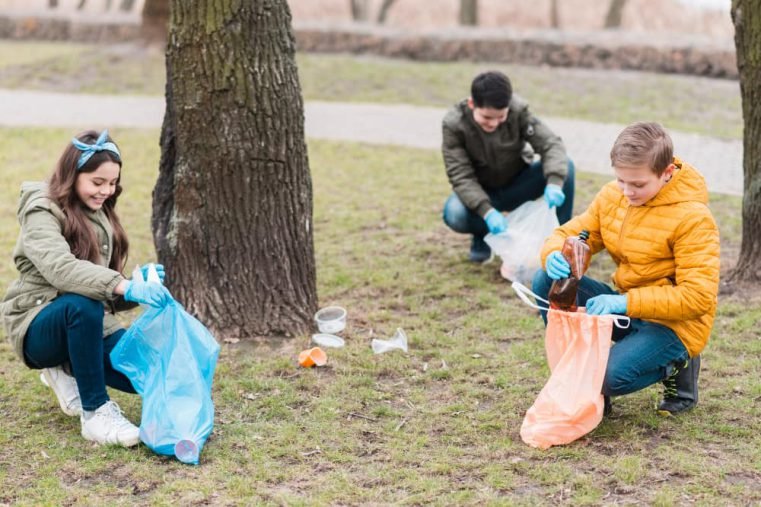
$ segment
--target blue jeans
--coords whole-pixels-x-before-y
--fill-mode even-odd
[[[614,326],[612,338],[615,344],[611,348],[602,390],[604,395],[615,396],[632,393],[665,379],[673,370],[675,366],[684,363],[688,358],[688,353],[682,342],[671,329],[663,325],[639,319],[631,319],[631,325],[624,330]],[[602,294],[619,294],[608,285],[585,276],[580,280],[577,295],[577,305],[586,306],[587,299]],[[553,280],[542,270],[538,270],[533,279],[533,292],[546,300]],[[546,312],[541,313],[546,325]]]
[[[499,211],[512,211],[524,203],[538,198],[542,196],[547,183],[543,173],[542,161],[537,161],[528,166],[504,187],[493,189],[485,189],[492,206]],[[465,206],[456,194],[452,193],[444,205],[443,214],[443,219],[447,226],[456,232],[473,234],[478,237],[483,237],[488,233],[488,229],[483,218]],[[562,188],[566,198],[562,206],[556,208],[559,224],[563,224],[571,218],[574,197],[575,183],[575,166],[569,158],[567,178]]]
[[[95,410],[110,399],[106,391],[106,385],[125,392],[136,393],[128,378],[112,367],[109,354],[126,330],[122,329],[103,338],[104,307],[102,302],[76,294],[64,294],[55,299],[34,318],[26,334],[24,342],[24,353],[27,364],[37,369],[60,366],[68,362],[71,367],[71,371],[77,382],[83,409],[88,411]]]

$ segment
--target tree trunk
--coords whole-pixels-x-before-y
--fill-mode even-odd
[[[383,1],[379,10],[377,18],[377,22],[380,24],[384,24],[387,18],[388,12],[393,5],[396,0],[383,0]]]
[[[611,0],[610,6],[606,16],[604,24],[604,28],[612,28],[610,29],[620,28],[622,23],[623,10],[624,10],[627,0]]]
[[[159,178],[153,194],[153,232],[159,260],[166,266],[168,286],[177,299],[217,334],[233,337],[292,335],[309,331],[317,304],[312,227],[312,192],[304,130],[304,109],[295,61],[295,41],[291,29],[291,15],[286,0],[218,0],[212,3],[199,0],[173,0],[167,55],[166,113],[162,130]]]
[[[557,30],[560,26],[559,11],[558,0],[551,0],[551,10],[550,14],[551,22],[551,27]]]
[[[731,280],[761,282],[761,144],[759,140],[761,136],[761,3],[756,0],[733,0],[731,10],[732,19],[735,27],[735,42],[739,75],[744,123],[744,138],[743,142],[744,156],[743,164],[744,174],[744,186],[742,212],[742,243],[738,262],[730,277]]]
[[[460,24],[467,26],[478,26],[478,0],[460,0]]]
[[[351,8],[352,19],[355,21],[364,22],[368,21],[370,18],[370,9],[369,0],[351,0],[350,4]]]
[[[145,0],[142,12],[141,35],[144,40],[151,42],[162,44],[166,42],[170,11],[170,0]]]
[[[133,6],[134,6],[135,0],[122,0],[120,6],[120,10],[124,12],[128,12],[132,10]]]

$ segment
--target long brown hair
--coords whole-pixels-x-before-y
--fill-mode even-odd
[[[77,195],[75,185],[79,174],[94,172],[102,163],[110,161],[119,165],[121,174],[122,163],[119,156],[107,150],[96,152],[81,168],[77,169],[77,163],[82,152],[69,142],[62,154],[49,181],[49,196],[63,211],[66,217],[63,230],[63,234],[75,257],[97,263],[101,260],[99,245],[95,232],[87,216],[87,208]],[[111,225],[113,232],[113,250],[108,268],[122,272],[127,260],[129,244],[126,234],[115,211],[115,206],[122,189],[119,176],[114,193],[105,201],[102,208]],[[75,136],[81,141],[88,144],[94,144],[99,136],[98,132],[90,130]],[[107,142],[113,142],[109,136]]]

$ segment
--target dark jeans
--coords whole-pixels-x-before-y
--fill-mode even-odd
[[[125,392],[136,393],[127,377],[112,367],[109,354],[124,333],[123,329],[103,338],[104,307],[102,302],[75,294],[64,294],[55,299],[34,318],[26,334],[24,344],[24,353],[27,364],[38,369],[60,366],[68,362],[78,385],[83,410],[95,410],[109,400],[106,385]]]
[[[614,326],[612,338],[615,344],[611,348],[602,390],[603,394],[613,396],[628,394],[642,389],[666,378],[673,370],[675,366],[683,363],[688,357],[688,353],[681,341],[672,330],[663,325],[639,319],[631,319],[631,325],[624,330]],[[619,294],[611,286],[584,276],[580,281],[577,296],[577,304],[581,307],[586,305],[587,300],[594,296],[604,294]],[[533,281],[533,292],[546,300],[553,280],[542,269],[535,274]],[[546,325],[546,312],[541,313]]]
[[[495,189],[485,189],[492,206],[499,211],[511,211],[528,201],[534,200],[542,196],[547,183],[544,177],[541,161],[535,161],[519,173],[510,183],[503,187]],[[444,205],[443,220],[452,230],[462,233],[468,233],[478,237],[483,237],[488,233],[488,229],[483,218],[465,206],[456,194],[452,193]],[[569,158],[567,178],[562,188],[566,198],[562,206],[556,208],[559,224],[563,224],[571,218],[574,197],[575,183],[575,166]]]

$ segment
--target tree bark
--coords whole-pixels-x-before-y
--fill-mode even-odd
[[[744,134],[743,141],[744,157],[743,164],[744,180],[742,214],[742,241],[738,263],[730,276],[731,280],[761,282],[761,144],[759,140],[761,136],[761,4],[756,0],[732,0],[731,14],[735,29],[735,42],[744,120]]]
[[[611,29],[620,28],[622,24],[623,13],[627,0],[611,0],[611,2],[604,23],[604,28],[609,28]]]
[[[145,41],[162,44],[167,41],[167,33],[170,14],[170,0],[145,0],[142,12],[141,36]]]
[[[478,0],[460,0],[460,24],[467,26],[478,26]]]
[[[292,335],[309,331],[317,304],[312,227],[312,188],[305,141],[303,103],[295,61],[295,43],[291,28],[291,15],[286,0],[215,0],[172,0],[167,58],[166,111],[161,136],[162,151],[159,174],[153,197],[153,232],[159,260],[167,269],[167,283],[174,296],[215,333],[228,337]]]

